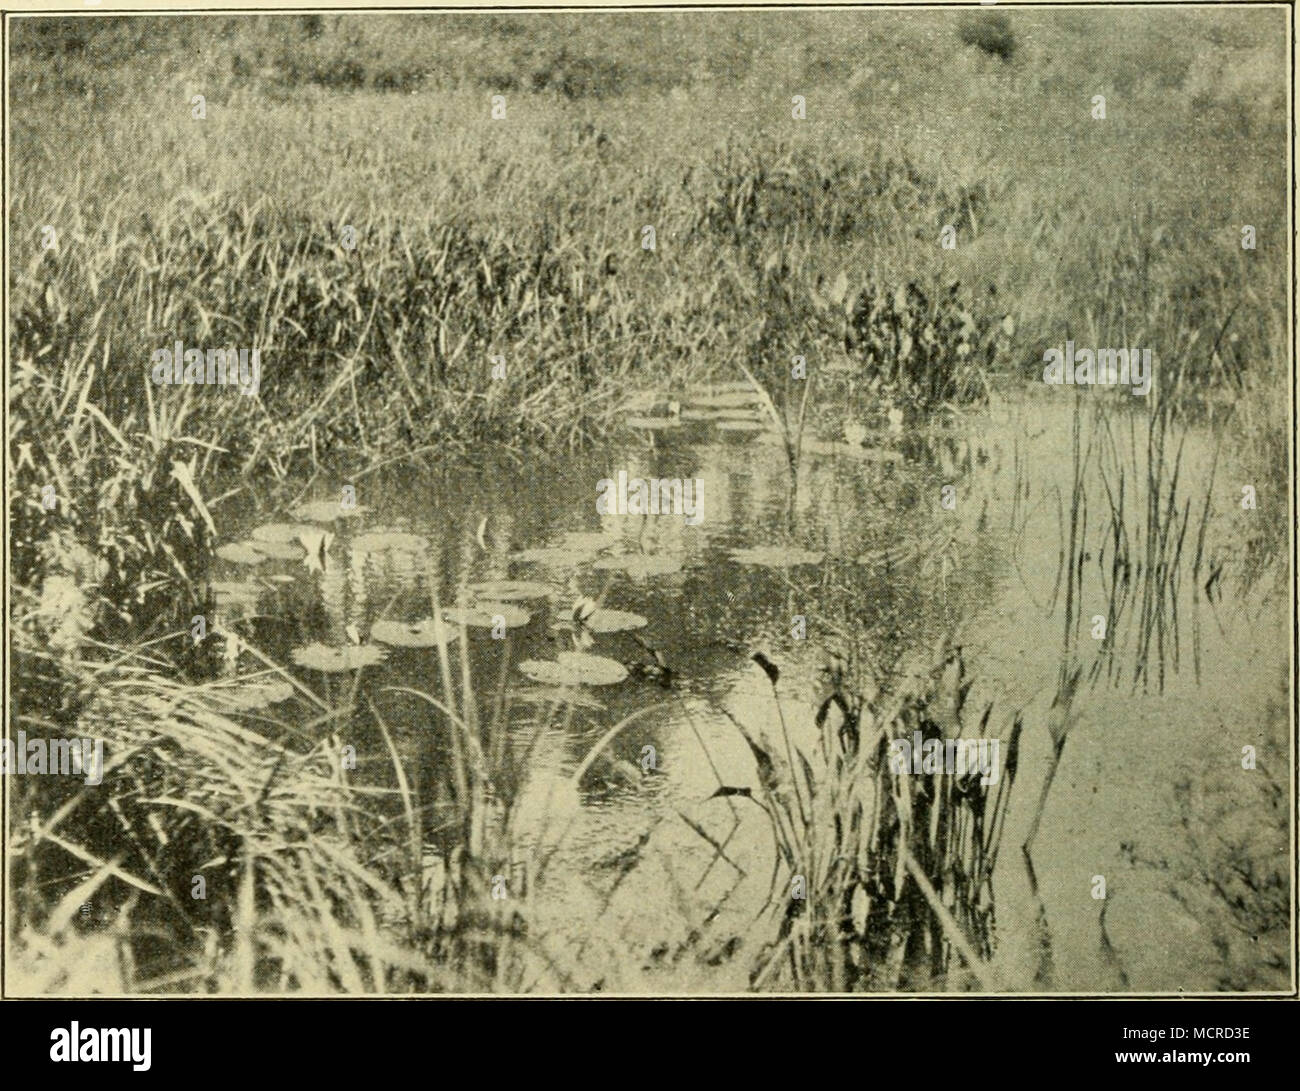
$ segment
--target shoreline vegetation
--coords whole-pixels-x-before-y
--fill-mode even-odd
[[[1112,628],[1133,617],[1142,653],[1134,685],[1163,687],[1184,593],[1246,592],[1267,571],[1285,583],[1290,455],[1283,12],[1074,12],[744,14],[731,17],[591,15],[17,19],[11,24],[9,454],[11,732],[108,740],[103,786],[8,778],[15,965],[33,991],[490,991],[569,982],[563,967],[540,967],[526,900],[493,897],[516,855],[508,655],[497,679],[472,673],[468,630],[512,615],[457,588],[458,646],[429,572],[430,617],[397,637],[429,658],[427,703],[447,751],[443,846],[431,855],[426,798],[362,669],[290,669],[236,623],[194,640],[194,615],[219,616],[213,558],[234,511],[286,509],[320,481],[360,482],[383,466],[534,459],[583,450],[630,427],[653,438],[692,408],[731,409],[728,430],[777,436],[789,466],[788,528],[796,526],[802,463],[883,435],[899,447],[1017,387],[1043,398],[1044,349],[1077,343],[1149,358],[1131,390],[1054,389],[1074,404],[1072,485],[1061,504],[1063,647],[1040,816],[1077,707],[1103,670],[1079,653],[1083,574],[1100,519],[1114,548],[1103,574]],[[816,757],[761,741],[738,722],[759,782],[716,785],[727,805],[761,804],[783,884],[797,871],[816,895],[777,910],[749,986],[805,990],[1022,987],[995,969],[991,881],[1016,772],[1021,710],[993,700],[965,727],[1001,731],[1001,778],[890,771],[889,740],[952,737],[970,681],[949,641],[920,670],[867,680],[888,632],[862,632],[858,603],[826,578],[815,605],[874,651],[836,668],[816,725]],[[1257,518],[1232,558],[1213,552],[1211,475],[1179,475],[1191,430],[1206,430],[1262,483]],[[153,381],[160,345],[211,347],[240,393]],[[311,549],[318,569],[353,515],[343,511],[245,548],[250,561]],[[345,765],[338,733],[358,716],[385,741],[385,788]],[[1279,877],[1258,859],[1230,914],[1271,929]],[[905,545],[944,603],[961,544],[921,536]],[[600,603],[572,607],[573,671],[610,669],[578,641]],[[243,682],[294,695],[291,717],[222,682],[233,660]],[[537,737],[575,717],[574,696],[537,710]],[[931,472],[898,470],[892,500],[911,503]],[[350,633],[340,663],[378,663],[385,654]],[[115,906],[118,940],[82,918],[98,899]],[[671,668],[646,644],[640,670],[670,686]],[[462,528],[467,555],[490,548],[484,525]],[[781,710],[777,666],[755,656]]]

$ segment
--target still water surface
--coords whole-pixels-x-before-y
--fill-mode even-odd
[[[293,560],[258,567],[264,593],[226,611],[261,614],[256,637],[279,663],[305,643],[343,646],[381,619],[412,621],[431,616],[431,596],[450,606],[463,583],[540,579],[556,586],[552,600],[520,603],[533,617],[502,640],[470,629],[471,668],[484,710],[507,680],[517,729],[520,842],[548,859],[532,890],[537,933],[572,987],[624,991],[741,990],[768,925],[754,927],[769,890],[774,854],[767,820],[746,801],[711,797],[719,784],[755,785],[753,760],[725,712],[768,740],[781,738],[770,684],[748,655],[761,649],[782,667],[782,711],[798,746],[816,749],[812,712],[826,692],[821,666],[855,634],[897,654],[904,666],[954,630],[975,683],[967,709],[993,704],[990,731],[1005,734],[1019,709],[1027,727],[1005,843],[1018,849],[1039,796],[1051,746],[1046,727],[1061,665],[1064,600],[1061,570],[1072,483],[1069,397],[1009,402],[918,432],[867,435],[865,451],[817,441],[802,459],[794,506],[784,451],[769,435],[693,421],[570,456],[372,473],[354,483],[366,513],[337,526],[322,573]],[[1113,677],[1084,687],[1035,846],[1032,877],[1018,850],[1002,852],[995,880],[998,972],[1016,990],[1193,990],[1280,985],[1277,975],[1228,973],[1230,964],[1251,963],[1249,946],[1191,876],[1206,858],[1179,805],[1208,798],[1260,825],[1260,792],[1239,765],[1243,745],[1255,745],[1285,782],[1287,630],[1284,572],[1269,572],[1247,589],[1228,575],[1212,598],[1179,581],[1176,650],[1172,622],[1158,671],[1135,685],[1136,637],[1131,616],[1119,619]],[[398,649],[362,675],[362,687],[394,729],[439,846],[436,817],[447,758],[431,706],[392,687],[441,693],[434,649]],[[534,737],[531,727],[549,705],[517,665],[573,648],[573,633],[551,625],[582,595],[647,619],[641,630],[599,635],[591,651],[624,663],[632,673],[622,684],[583,687],[584,702]],[[1207,429],[1188,432],[1179,479],[1192,509],[1185,567],[1208,488],[1212,510],[1203,551],[1235,574],[1248,527],[1237,500],[1248,473]],[[619,475],[698,480],[700,518],[597,514],[599,481]],[[1079,661],[1092,664],[1091,619],[1108,607],[1091,553],[1075,612],[1082,620]],[[361,551],[348,544],[374,531],[406,531],[428,540],[424,549]],[[572,777],[594,743],[621,718],[642,712],[573,788]],[[1113,421],[1122,447],[1143,458],[1139,410]],[[776,567],[735,549],[807,550],[810,563]],[[1104,486],[1091,479],[1088,540],[1101,552]],[[287,517],[283,511],[245,511],[235,532]],[[352,676],[301,672],[308,683],[342,692]],[[385,758],[361,765],[382,783],[392,774]],[[383,744],[362,732],[358,753],[383,754]],[[337,490],[312,484],[307,499],[337,499]],[[215,576],[247,581],[249,569],[230,565]],[[1264,837],[1254,851],[1275,852],[1277,840]],[[727,848],[721,860],[701,832]],[[1092,896],[1103,876],[1108,900]]]

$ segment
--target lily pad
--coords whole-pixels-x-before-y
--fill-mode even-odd
[[[428,539],[422,536],[403,532],[393,532],[374,532],[360,535],[352,540],[351,547],[355,552],[364,553],[392,552],[417,553],[422,552],[429,544]]]
[[[820,564],[825,554],[790,547],[770,546],[758,547],[733,549],[731,553],[732,559],[738,563],[777,568]]]
[[[614,544],[617,539],[609,534],[601,531],[574,531],[566,533],[558,544],[563,548],[596,552],[603,550]]]
[[[319,528],[303,523],[271,523],[258,526],[252,530],[251,537],[255,542],[264,543],[294,544],[298,542],[300,536],[304,534],[314,534],[319,533]]]
[[[647,625],[647,618],[636,613],[612,609],[598,608],[583,621],[586,628],[597,635],[639,629]]]
[[[293,509],[290,514],[296,518],[308,521],[329,523],[337,519],[355,518],[369,510],[366,506],[358,505],[343,509],[339,500],[322,500],[305,503]]]
[[[553,596],[559,593],[558,589],[552,585],[536,581],[495,580],[471,584],[468,589],[474,595],[482,599],[498,602],[530,601]]]
[[[213,581],[210,586],[217,606],[240,604],[255,607],[261,595],[266,589],[261,583],[250,581]]]
[[[659,555],[627,554],[601,559],[595,562],[594,567],[598,569],[620,571],[634,577],[644,577],[656,575],[665,575],[679,572],[682,567],[681,562],[671,557]]]
[[[593,551],[585,549],[575,549],[558,546],[527,549],[511,555],[511,559],[522,562],[539,564],[551,567],[576,567],[590,562],[594,556]]]
[[[453,624],[484,628],[491,628],[495,626],[498,618],[502,619],[506,628],[519,628],[527,625],[532,616],[520,607],[505,603],[480,602],[471,607],[456,607],[443,609],[443,620]]]
[[[752,389],[746,390],[732,390],[703,394],[687,395],[686,400],[692,408],[732,408],[754,406],[761,403],[761,399]]]
[[[223,560],[239,564],[260,564],[269,558],[258,550],[254,543],[248,542],[240,542],[222,545],[216,549],[216,556]]]
[[[385,620],[375,622],[371,629],[371,638],[384,644],[400,647],[413,648],[435,647],[440,643],[434,619],[430,618],[413,623],[409,623]],[[441,627],[442,639],[441,643],[448,644],[459,638],[459,630],[444,623]]]
[[[304,547],[300,544],[294,544],[264,541],[256,541],[250,544],[267,558],[283,560],[301,560],[304,555]]]
[[[519,664],[519,668],[528,678],[546,685],[563,686],[616,684],[625,680],[628,675],[627,669],[620,663],[613,659],[581,652],[562,652],[555,661],[524,660]]]
[[[625,420],[625,426],[633,429],[654,431],[675,428],[680,426],[680,419],[673,417],[656,418],[646,417],[630,417]]]
[[[224,704],[235,711],[253,711],[287,700],[295,694],[294,687],[288,682],[281,679],[268,679],[235,687],[223,688],[211,692]]]
[[[383,661],[387,654],[385,650],[373,644],[332,647],[317,643],[292,650],[291,657],[297,665],[328,673],[335,673],[360,669]]]

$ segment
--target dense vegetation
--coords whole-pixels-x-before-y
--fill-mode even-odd
[[[361,816],[320,756],[243,735],[235,706],[203,703],[177,723],[178,692],[214,671],[183,639],[215,545],[209,510],[244,488],[266,497],[324,466],[345,477],[392,457],[578,445],[605,431],[633,392],[755,375],[788,421],[801,412],[786,381],[792,356],[806,357],[819,403],[879,417],[887,403],[922,412],[981,399],[997,377],[1038,377],[1044,348],[1062,343],[1152,346],[1167,412],[1227,421],[1266,474],[1285,480],[1288,345],[1282,12],[1019,12],[956,20],[934,13],[515,16],[443,16],[16,19],[12,25],[9,387],[11,571],[15,704],[69,735],[86,715],[133,723],[150,789],[203,784],[221,821],[186,818],[153,845],[131,817],[137,892],[155,899],[149,926],[180,927],[205,958],[157,987],[429,988],[432,979],[383,939],[372,912],[402,913],[402,891],[357,877]],[[152,385],[151,355],[175,342],[261,349],[261,393]],[[162,874],[163,846],[184,838],[244,876],[238,900],[197,921],[180,895],[189,866]],[[39,897],[33,872],[23,910],[31,944],[59,942],[87,886]],[[247,930],[224,931],[272,905],[307,922],[270,938],[281,978],[254,969]],[[83,842],[102,845],[87,885],[119,881],[105,829],[83,822]],[[290,834],[326,864],[294,870],[279,849]],[[262,809],[240,807],[271,774],[292,786]],[[236,760],[222,766],[203,757],[212,732],[229,734]],[[252,859],[280,861],[255,896]],[[1242,249],[1243,225],[1255,228],[1256,249]]]

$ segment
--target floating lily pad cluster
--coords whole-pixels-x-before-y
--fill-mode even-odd
[[[681,570],[681,562],[669,556],[640,553],[612,553],[608,551],[618,543],[608,535],[584,532],[569,534],[554,545],[523,550],[512,555],[512,560],[558,569],[577,569],[588,565],[598,570],[622,572],[635,578],[672,574]]]

